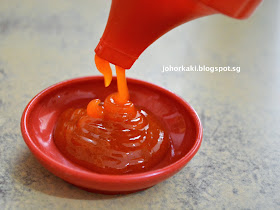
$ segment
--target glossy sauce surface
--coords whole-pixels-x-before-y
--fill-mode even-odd
[[[54,133],[55,144],[63,154],[65,156],[72,161],[91,170],[99,173],[114,174],[119,174],[143,172],[155,166],[166,154],[170,146],[170,138],[164,127],[158,119],[150,112],[140,107],[136,107],[129,99],[125,76],[125,70],[116,66],[118,87],[118,92],[110,95],[102,102],[98,99],[94,99],[88,104],[87,109],[83,108],[79,109],[67,109],[59,118]],[[95,59],[97,67],[104,74],[105,86],[109,85],[112,79],[111,69],[107,62],[97,57]]]

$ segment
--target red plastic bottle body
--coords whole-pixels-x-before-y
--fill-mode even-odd
[[[229,16],[235,18],[240,19],[244,19],[249,17],[254,11],[261,2],[263,0],[200,0],[201,2],[210,7],[214,9],[218,12]]]
[[[164,34],[174,28],[184,23],[192,20],[201,17],[217,13],[222,13],[232,17],[241,19],[249,16],[261,1],[261,0],[184,0],[112,0],[110,15],[103,35],[95,51],[98,56],[114,64],[126,69],[130,68],[140,55],[147,47]]]

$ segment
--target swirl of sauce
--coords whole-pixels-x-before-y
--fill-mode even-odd
[[[120,68],[116,68],[117,72],[118,86],[119,92],[111,94],[105,99],[104,103],[97,99],[92,100],[88,105],[86,109],[69,109],[62,113],[58,120],[54,133],[54,140],[56,145],[63,155],[73,162],[98,173],[113,174],[119,174],[143,172],[155,166],[164,157],[168,150],[170,145],[170,137],[159,120],[150,112],[140,107],[135,107],[133,103],[128,100],[129,96],[128,91],[122,89],[127,89],[124,70]],[[105,71],[105,85],[109,85],[111,80],[109,71]],[[103,62],[102,66],[108,64],[100,59],[97,63]]]

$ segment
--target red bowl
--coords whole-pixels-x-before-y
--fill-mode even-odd
[[[66,109],[72,107],[86,107],[87,103],[94,98],[99,98],[103,100],[111,93],[117,91],[116,84],[116,78],[113,78],[112,84],[105,89],[104,84],[103,77],[99,76],[72,79],[56,84],[42,91],[32,99],[24,110],[21,121],[21,129],[24,140],[31,151],[43,166],[58,177],[81,188],[91,191],[111,194],[126,193],[134,192],[148,188],[170,177],[179,171],[189,162],[199,149],[202,139],[202,126],[198,116],[193,108],[181,98],[169,91],[150,83],[134,79],[127,78],[130,95],[130,99],[137,105],[142,106],[154,113],[165,125],[172,139],[172,146],[169,154],[159,164],[149,171],[141,173],[122,175],[112,175],[95,173],[76,164],[71,162],[62,155],[55,145],[53,139],[53,130],[59,115]]]

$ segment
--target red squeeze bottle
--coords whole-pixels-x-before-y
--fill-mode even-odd
[[[249,17],[260,3],[263,0],[112,0],[111,8],[107,24],[105,30],[101,39],[95,50],[96,54],[100,57],[112,63],[125,69],[130,69],[133,64],[140,55],[147,47],[164,34],[174,28],[184,23],[200,17],[220,13],[239,19],[243,19]]]

